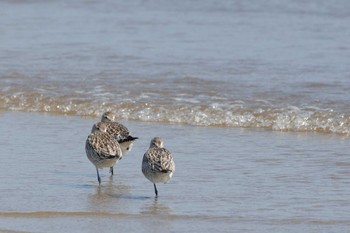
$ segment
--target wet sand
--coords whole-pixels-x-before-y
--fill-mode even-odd
[[[107,169],[101,170],[102,186],[98,186],[95,169],[86,158],[84,144],[92,125],[99,119],[31,113],[11,112],[0,112],[1,129],[0,144],[1,164],[0,232],[189,232],[230,232],[234,231],[247,232],[346,232],[350,226],[350,181],[349,177],[350,160],[348,154],[349,138],[328,134],[275,132],[262,130],[227,128],[212,128],[133,122],[124,122],[135,136],[140,137],[130,154],[117,164],[114,177],[110,177]],[[166,147],[173,153],[177,169],[170,183],[158,186],[159,198],[155,199],[152,184],[144,178],[141,172],[141,162],[143,154],[148,147],[150,139],[155,136],[163,136]]]

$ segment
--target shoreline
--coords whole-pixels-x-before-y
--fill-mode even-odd
[[[85,141],[93,123],[98,119],[31,113],[8,112],[0,115],[4,134],[0,135],[0,153],[3,157],[0,169],[4,171],[0,188],[3,194],[0,200],[0,231],[34,232],[91,231],[113,232],[117,231],[142,232],[164,232],[170,227],[176,231],[184,231],[190,228],[203,232],[212,232],[219,227],[223,231],[241,231],[270,232],[277,229],[287,232],[324,228],[330,232],[348,229],[349,225],[345,220],[350,217],[348,206],[349,181],[347,177],[350,161],[348,157],[349,140],[334,136],[326,136],[315,133],[292,133],[233,128],[212,128],[133,122],[123,122],[135,136],[139,137],[129,155],[122,159],[115,168],[116,173],[112,178],[106,168],[100,172],[102,184],[98,185],[95,169],[86,157],[84,149]],[[175,173],[170,183],[158,185],[159,197],[154,199],[153,185],[143,175],[141,171],[142,156],[149,146],[150,139],[155,136],[163,136],[165,146],[173,154],[176,165]]]
[[[132,119],[127,119],[123,118],[118,120],[120,122],[124,124],[130,123],[131,124],[152,124],[173,127],[180,127],[201,128],[216,129],[231,130],[229,129],[236,130],[244,130],[260,132],[283,133],[297,134],[304,135],[317,135],[329,137],[338,137],[344,139],[349,139],[350,135],[346,133],[339,133],[319,131],[315,131],[301,130],[302,131],[294,130],[278,130],[267,127],[243,127],[221,126],[211,125],[207,126],[201,125],[194,125],[186,123],[169,122],[149,121],[136,120]],[[51,112],[40,112],[24,111],[0,110],[0,114],[17,114],[15,113],[22,114],[37,114],[45,116],[68,117],[74,117],[88,120],[90,119],[94,119],[94,124],[100,120],[100,116],[77,115],[73,114],[66,114]]]

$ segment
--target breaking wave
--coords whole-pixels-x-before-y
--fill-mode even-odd
[[[186,124],[196,126],[200,126],[258,128],[264,128],[279,131],[314,132],[329,133],[350,135],[350,113],[340,113],[331,109],[322,109],[314,107],[308,107],[300,108],[291,106],[285,107],[275,106],[271,104],[257,101],[253,105],[248,101],[236,100],[229,102],[219,102],[209,101],[203,102],[177,99],[167,100],[163,100],[159,98],[149,99],[145,97],[132,99],[127,99],[121,102],[112,101],[107,98],[92,98],[82,97],[78,95],[58,95],[50,96],[37,92],[18,92],[9,94],[5,92],[0,95],[0,109],[8,111],[44,112],[58,114],[73,115],[93,117],[97,117],[107,110],[115,111],[120,119],[149,122],[156,122]]]

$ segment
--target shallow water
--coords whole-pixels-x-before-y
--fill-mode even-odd
[[[1,170],[0,231],[37,232],[60,232],[64,231],[79,232],[117,232],[121,231],[136,232],[181,232],[185,231],[206,232],[272,232],[346,232],[350,226],[350,183],[349,174],[350,160],[347,152],[350,145],[349,139],[343,137],[310,133],[290,133],[230,128],[210,128],[148,123],[124,122],[134,134],[140,137],[129,156],[123,158],[117,166],[115,176],[110,179],[107,168],[101,171],[102,185],[98,186],[95,169],[85,156],[84,143],[93,123],[99,119],[29,113],[5,112],[0,114],[1,128],[2,133],[0,137]],[[151,138],[158,135],[165,139],[165,146],[173,153],[177,169],[170,183],[158,185],[159,197],[155,200],[153,186],[141,173],[141,160]]]
[[[349,28],[350,2],[345,0],[319,1],[275,1],[187,1],[167,2],[158,0],[104,1],[20,1],[0,1],[0,146],[1,164],[0,232],[121,232],[233,232],[347,232],[350,226],[349,175],[350,160],[348,154],[350,129]],[[115,177],[110,178],[107,169],[101,172],[103,183],[98,188],[95,170],[85,156],[84,143],[93,123],[106,110],[112,110],[139,138],[130,155],[117,164]],[[170,183],[158,186],[160,197],[155,200],[152,185],[141,173],[141,160],[151,138],[159,135],[165,139],[165,145],[174,155],[177,169]]]
[[[93,1],[30,1],[1,1],[0,46],[0,109],[7,110],[54,113],[98,117],[107,109],[115,111],[120,119],[150,122],[175,123],[204,126],[263,128],[279,131],[294,131],[350,134],[349,35],[350,2],[346,0],[321,1],[317,0],[303,1],[239,1],[194,1],[166,2],[158,0],[106,1],[102,3]]]

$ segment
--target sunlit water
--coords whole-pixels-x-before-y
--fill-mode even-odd
[[[0,231],[39,232],[301,232],[346,232],[350,227],[349,176],[350,94],[349,37],[350,2],[345,0],[317,1],[286,0],[250,1],[163,1],[159,0],[103,1],[17,1],[0,1],[0,146],[1,164]],[[92,125],[106,109],[114,111],[139,139],[129,156],[118,163],[115,176],[111,179],[106,168],[101,172],[102,186],[98,188],[95,169],[86,158],[84,144]],[[141,159],[153,136],[162,136],[168,149],[175,155],[176,171],[170,183],[158,187],[160,197],[155,199],[152,184],[141,174]]]
[[[108,1],[101,2],[88,1],[32,1],[1,1],[0,48],[0,109],[92,116],[99,116],[107,109],[116,111],[120,119],[150,122],[168,122],[204,126],[264,128],[279,131],[294,131],[350,134],[350,114],[349,43],[350,29],[349,25],[350,3],[345,0],[321,1],[274,1],[189,1],[167,2],[158,0]]]
[[[85,156],[84,143],[93,123],[99,119],[55,116],[25,113],[2,113],[0,116],[2,133],[0,137],[1,170],[0,231],[10,230],[29,232],[60,232],[64,231],[79,232],[181,232],[185,231],[206,232],[272,232],[346,232],[350,226],[350,183],[349,174],[350,160],[347,152],[350,144],[347,138],[309,133],[288,133],[227,128],[204,128],[146,123],[124,122],[139,139],[130,154],[117,164],[115,177],[109,178],[108,169],[101,170],[102,186],[98,186],[95,169]],[[177,168],[171,183],[158,185],[159,197],[155,200],[153,186],[143,175],[141,171],[142,156],[148,147],[150,139],[157,134],[165,139],[165,145],[173,154]]]

